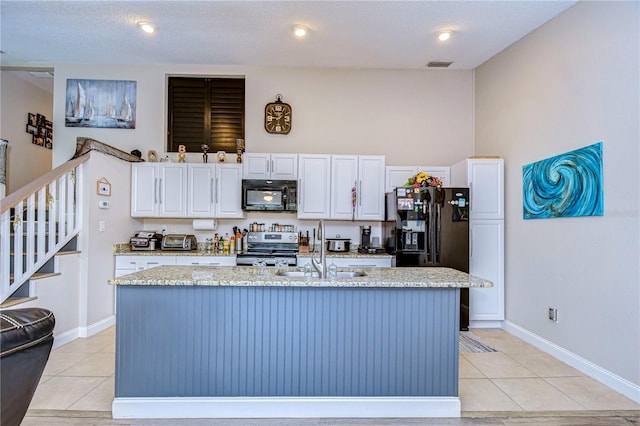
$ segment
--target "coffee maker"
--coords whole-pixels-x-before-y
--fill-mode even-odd
[[[360,226],[360,243],[358,251],[362,253],[368,253],[371,248],[371,226]]]

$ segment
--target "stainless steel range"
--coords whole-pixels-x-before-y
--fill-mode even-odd
[[[296,266],[296,255],[298,251],[298,233],[294,232],[249,232],[247,238],[247,247],[245,251],[237,254],[237,266],[252,266],[256,260],[265,261],[267,266],[275,266],[277,260],[281,260],[289,266]]]

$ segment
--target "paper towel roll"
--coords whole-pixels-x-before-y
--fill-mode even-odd
[[[216,230],[217,226],[217,221],[214,219],[194,219],[193,222],[192,226],[194,230]]]

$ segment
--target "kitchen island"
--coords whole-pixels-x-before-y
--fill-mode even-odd
[[[115,278],[109,282],[117,286],[116,385],[113,418],[411,417],[457,417],[461,414],[458,390],[458,363],[459,289],[466,287],[491,287],[491,282],[448,268],[357,268],[361,276],[335,279],[279,275],[296,269],[238,267],[163,266]]]

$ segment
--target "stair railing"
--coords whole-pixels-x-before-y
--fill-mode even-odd
[[[81,227],[82,215],[82,178],[83,164],[89,156],[83,156],[67,162],[17,191],[0,200],[0,303],[5,301],[26,282],[50,259],[78,233]]]

